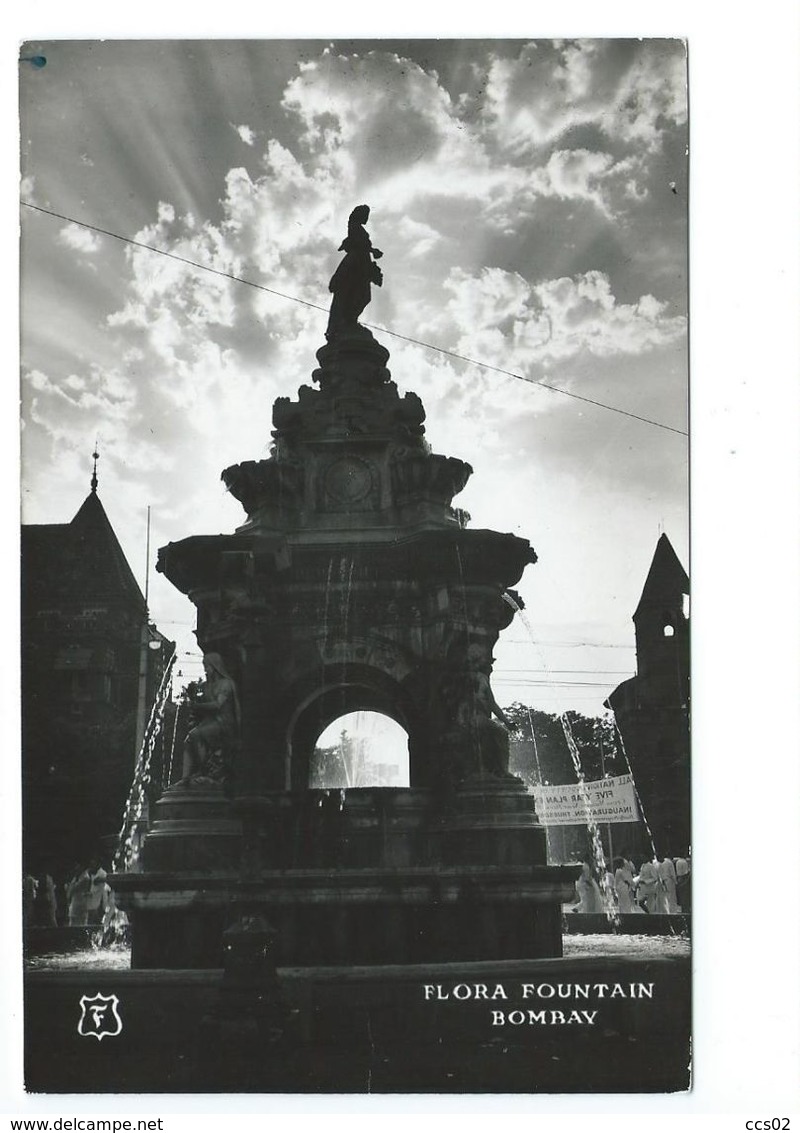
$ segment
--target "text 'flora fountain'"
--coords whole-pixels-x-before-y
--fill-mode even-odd
[[[574,869],[547,866],[544,830],[521,780],[508,773],[508,736],[490,687],[493,647],[515,613],[503,595],[537,559],[527,540],[489,530],[467,530],[467,516],[450,505],[473,471],[464,460],[432,453],[424,438],[424,409],[416,393],[400,395],[386,367],[389,354],[357,320],[383,278],[365,225],[370,209],[361,205],[351,213],[343,258],[329,285],[333,295],[326,345],[318,351],[312,386],[301,386],[297,400],[277,398],[273,411],[273,450],[268,460],[243,462],[222,472],[224,483],[245,509],[247,520],[233,535],[196,535],[160,549],[158,569],[197,606],[197,638],[205,654],[207,677],[184,755],[184,777],[157,802],[137,872],[115,877],[118,899],[133,921],[133,967],[219,967],[224,930],[257,917],[272,927],[278,964],[365,964],[561,956],[561,902],[572,897]],[[408,734],[410,787],[325,792],[309,788],[314,745],[328,724],[357,709],[376,711],[394,719]]]

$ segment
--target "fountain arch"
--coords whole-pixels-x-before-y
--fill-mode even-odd
[[[365,788],[409,788],[409,737],[406,729],[386,713],[360,709],[338,716],[329,723],[316,739],[309,778],[309,787],[316,788],[360,789]]]
[[[411,751],[420,745],[414,742],[425,726],[411,691],[379,670],[361,665],[331,666],[312,681],[308,679],[293,690],[279,726],[285,733],[285,786],[287,790],[303,790],[309,786],[309,775],[315,744],[324,730],[338,718],[359,711],[377,713],[389,718],[407,733],[409,746],[409,785],[417,785],[424,777],[419,759],[411,763]]]

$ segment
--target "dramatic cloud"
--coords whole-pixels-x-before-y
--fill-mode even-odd
[[[133,238],[137,245],[111,241],[73,222],[55,229],[50,219],[24,209],[25,504],[27,521],[62,521],[73,513],[88,485],[87,458],[99,434],[102,490],[114,488],[114,519],[125,545],[137,542],[142,506],[153,503],[156,541],[235,528],[245,517],[218,480],[224,466],[268,454],[273,400],[309,382],[327,322],[328,285],[351,208],[363,200],[372,206],[371,235],[384,252],[385,287],[375,290],[364,320],[430,346],[375,333],[392,350],[390,368],[400,388],[418,391],[427,409],[426,433],[435,450],[469,459],[476,472],[459,501],[480,524],[532,537],[542,556],[530,597],[549,622],[615,624],[622,639],[661,523],[680,547],[685,527],[685,449],[683,439],[569,398],[570,392],[685,429],[685,210],[668,183],[684,179],[685,63],[679,43],[595,41],[547,44],[470,43],[457,67],[440,47],[436,66],[393,50],[309,47],[300,58],[287,50],[263,78],[231,48],[223,86],[187,85],[193,71],[156,66],[145,48],[103,47],[120,96],[71,108],[60,133],[53,133],[52,103],[27,114],[26,133],[52,139],[49,162],[26,161],[24,197],[47,184],[42,204],[71,216],[62,196],[80,193],[75,216]],[[191,623],[192,611],[161,578],[153,580],[153,608],[177,622]],[[576,546],[591,534],[604,567],[590,578]],[[152,87],[156,116],[130,96],[131,75],[139,92]],[[137,151],[130,148],[130,106],[139,107]],[[254,91],[269,81],[254,130]],[[111,67],[117,52],[132,52],[127,71]],[[108,173],[101,182],[86,165],[86,153]],[[563,388],[563,397],[507,373]],[[79,48],[71,65],[82,75]]]
[[[655,151],[669,127],[686,121],[686,81],[685,58],[672,41],[642,43],[610,40],[527,45],[516,59],[498,59],[493,62],[486,85],[484,119],[493,126],[499,146],[511,148],[519,155],[528,154],[593,126],[610,144]]]
[[[643,296],[634,304],[618,304],[605,274],[595,271],[532,286],[518,274],[488,267],[476,276],[454,269],[443,282],[445,294],[451,296],[441,306],[441,313],[431,330],[448,341],[454,341],[456,352],[507,369],[541,373],[541,368],[586,353],[602,358],[628,354],[639,354],[673,344],[685,337],[686,317],[669,317],[663,304],[650,295]]]

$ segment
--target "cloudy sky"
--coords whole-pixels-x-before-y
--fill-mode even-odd
[[[516,621],[497,650],[495,692],[502,705],[518,698],[546,710],[599,711],[607,693],[634,670],[632,615],[660,532],[665,531],[688,568],[686,60],[679,40],[507,41],[307,41],[26,43],[20,53],[48,60],[21,68],[22,200],[71,220],[22,207],[23,522],[68,522],[88,492],[95,437],[99,445],[99,496],[144,587],[146,508],[152,507],[152,549],[195,533],[232,532],[245,518],[218,478],[227,465],[268,455],[272,401],[309,381],[326,325],[327,285],[352,206],[367,201],[373,242],[384,250],[385,287],[376,292],[363,320],[430,345],[429,349],[375,330],[390,352],[393,379],[422,396],[433,450],[468,460],[476,471],[456,503],[471,512],[473,524],[528,537],[540,556],[519,586],[536,643]],[[156,623],[179,642],[183,675],[198,676],[191,603],[150,570],[150,606]],[[98,233],[84,224],[133,239],[295,298],[282,298]],[[456,360],[443,349],[528,379]]]

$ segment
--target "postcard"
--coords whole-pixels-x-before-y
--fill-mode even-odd
[[[692,814],[690,770],[687,43],[679,38],[535,39],[61,40],[23,43],[20,62],[22,265],[22,824],[26,1090],[36,1094],[676,1094],[691,1089]]]

